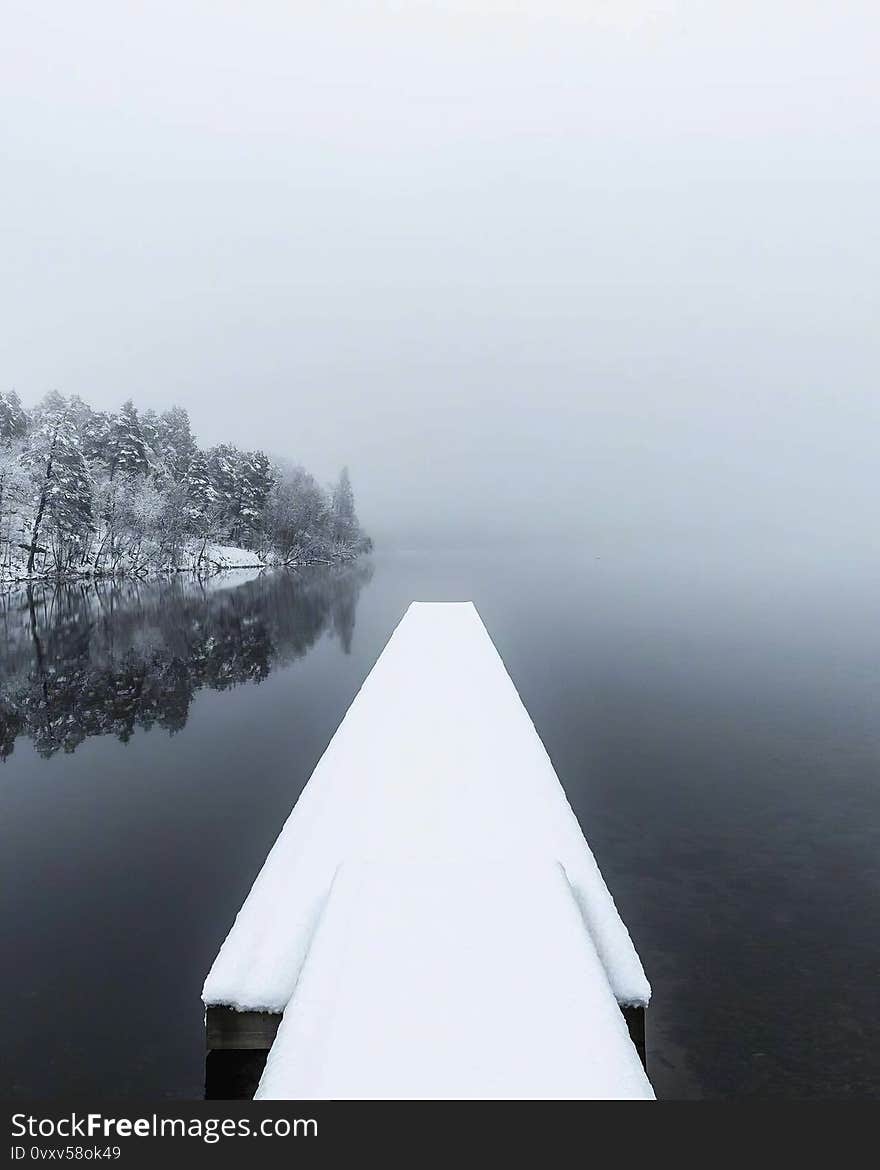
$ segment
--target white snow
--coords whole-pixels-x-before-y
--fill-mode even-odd
[[[283,1011],[293,993],[338,868],[345,862],[380,860],[387,865],[385,885],[404,884],[416,865],[434,864],[448,877],[450,898],[462,903],[463,875],[490,870],[513,891],[502,914],[517,917],[516,904],[527,884],[524,866],[561,864],[614,996],[620,1004],[646,1004],[651,992],[639,959],[533,725],[472,603],[414,603],[398,626],[334,736],[273,847],[209,973],[202,993],[206,1004],[225,1004],[243,1010]],[[544,930],[533,940],[524,934],[521,952],[550,945]],[[436,876],[430,888],[431,905],[437,902],[443,879]],[[563,961],[551,947],[542,960],[555,968]],[[449,955],[463,964],[461,948],[450,939]],[[383,906],[378,904],[369,912],[379,928]],[[498,962],[493,969],[499,983],[507,976]],[[537,906],[531,907],[529,924],[541,918]],[[454,919],[444,910],[447,935]]]
[[[195,568],[228,569],[253,568],[265,568],[267,561],[252,550],[245,549],[240,547],[209,542],[203,546],[195,540],[188,547],[187,552]]]
[[[349,862],[341,865],[292,998],[287,1007],[256,1096],[263,1099],[649,1099],[654,1096],[560,864],[539,857],[519,857],[516,865],[462,859]]]

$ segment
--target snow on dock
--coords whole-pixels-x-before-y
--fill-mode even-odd
[[[286,822],[211,969],[202,994],[206,1005],[285,1014],[260,1087],[260,1096],[401,1094],[397,1066],[421,1068],[413,1092],[486,1095],[650,1096],[651,1092],[616,1005],[646,1005],[651,993],[643,968],[539,737],[472,603],[412,604],[355,699]],[[375,1053],[385,1045],[395,1054],[377,1070]]]
[[[515,867],[467,860],[450,867],[446,861],[344,863],[339,870],[293,996],[285,1012],[255,1097],[262,1099],[652,1099],[653,1093],[560,864],[529,857]]]
[[[518,855],[539,852],[563,866],[619,1004],[645,1005],[651,992],[640,961],[557,778],[548,755],[473,604],[413,603],[357,695],[285,824],[212,967],[204,987],[204,1002],[249,1010],[282,1011],[290,998],[337,868],[344,860],[359,857],[469,857],[513,863]]]

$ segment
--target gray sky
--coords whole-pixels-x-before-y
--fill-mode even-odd
[[[295,457],[326,479],[348,462],[364,519],[379,535],[517,533],[548,525],[574,534],[598,526],[875,523],[880,413],[880,217],[880,8],[866,0],[601,0],[423,0],[364,2],[1,0],[0,379],[31,402],[52,386],[110,408],[131,395],[141,407],[185,404],[202,441],[233,440]]]

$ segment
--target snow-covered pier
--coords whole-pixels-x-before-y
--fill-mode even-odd
[[[204,985],[209,1048],[271,1049],[256,1095],[261,1098],[649,1098],[654,1096],[637,1051],[650,990],[642,965],[554,771],[551,761],[473,605],[413,603],[395,631],[319,762],[247,897]]]

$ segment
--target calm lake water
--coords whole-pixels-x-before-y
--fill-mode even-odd
[[[880,600],[877,565],[799,547],[750,551],[605,542],[583,551],[385,553],[352,567],[238,579],[43,591],[6,597],[0,605],[0,896],[4,961],[0,967],[3,1048],[1,1093],[39,1098],[69,1092],[115,1097],[201,1097],[205,1072],[200,988],[204,975],[296,797],[410,599],[474,599],[529,709],[640,951],[655,991],[649,1018],[649,1070],[659,1096],[709,1098],[878,1096],[880,1077],[876,992],[880,963]]]

